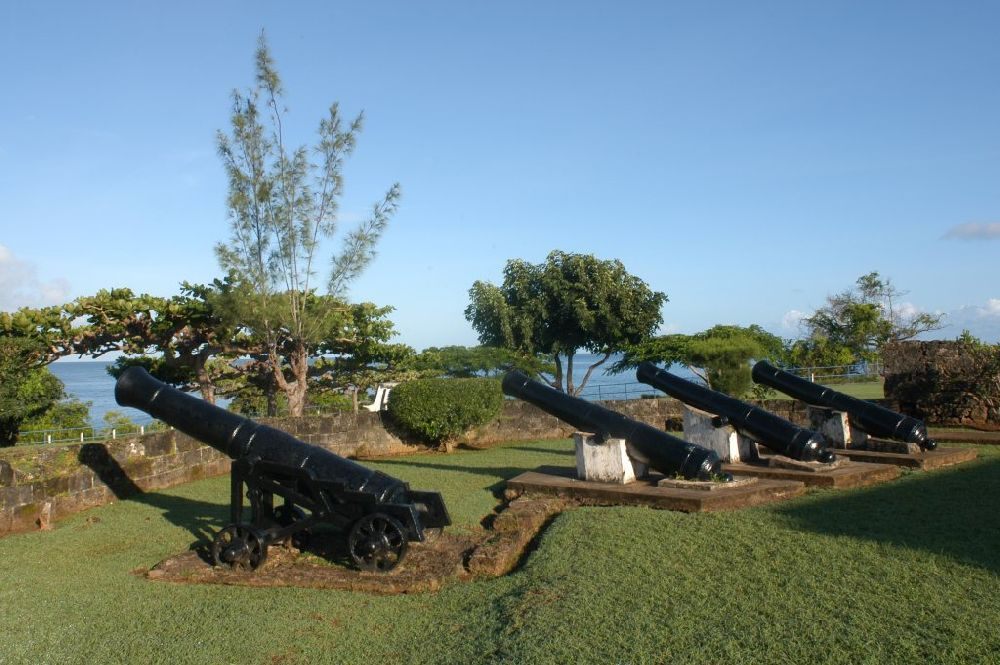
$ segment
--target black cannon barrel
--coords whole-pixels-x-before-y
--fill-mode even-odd
[[[519,371],[510,371],[503,377],[502,388],[504,393],[528,402],[575,427],[602,437],[612,437],[626,440],[631,455],[646,463],[652,468],[668,475],[679,473],[687,479],[707,480],[723,476],[720,457],[713,451],[682,440],[655,428],[585,400],[571,396],[531,379]]]
[[[925,424],[918,419],[892,411],[876,404],[855,398],[819,384],[814,383],[777,368],[764,360],[755,364],[751,372],[754,382],[769,386],[809,404],[848,413],[851,424],[872,436],[885,437],[918,445],[924,449],[931,450],[937,447],[936,442],[929,438]]]
[[[131,367],[122,374],[115,385],[115,398],[119,405],[137,408],[235,459],[243,458],[256,459],[310,470],[316,478],[341,482],[349,489],[373,495],[381,503],[407,503],[408,488],[404,483],[388,475],[365,467],[322,448],[305,443],[282,431],[260,424],[182,392],[156,379],[139,367]]]
[[[742,434],[782,455],[804,461],[832,462],[836,457],[828,448],[824,438],[817,432],[799,427],[788,421],[766,411],[735,398],[699,385],[660,369],[650,362],[642,362],[637,369],[637,379],[666,393],[695,408],[726,418],[729,424]]]

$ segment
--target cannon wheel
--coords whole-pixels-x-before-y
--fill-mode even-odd
[[[217,533],[213,541],[211,553],[214,563],[219,566],[226,566],[236,569],[246,569],[255,570],[263,564],[267,556],[267,547],[263,542],[258,532],[248,526],[234,524],[226,527]]]
[[[361,570],[372,572],[387,572],[396,566],[402,559],[407,549],[408,543],[406,532],[401,523],[392,517],[383,513],[373,513],[363,517],[354,524],[348,536],[348,545],[352,559]]]

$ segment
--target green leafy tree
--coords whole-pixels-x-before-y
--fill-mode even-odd
[[[0,446],[10,446],[17,443],[19,432],[27,422],[51,410],[64,395],[64,385],[42,363],[46,350],[29,339],[0,335]]]
[[[230,242],[215,247],[221,267],[236,279],[230,314],[262,342],[275,386],[285,395],[291,415],[301,415],[306,404],[309,358],[329,336],[332,317],[346,310],[342,298],[349,283],[373,260],[376,244],[398,206],[399,185],[393,185],[360,225],[344,237],[341,250],[332,256],[325,286],[330,298],[316,298],[321,241],[336,234],[338,202],[343,190],[342,166],[353,150],[364,120],[361,114],[345,123],[335,102],[319,125],[318,140],[311,151],[305,146],[291,147],[285,129],[286,114],[281,81],[262,34],[256,53],[256,85],[246,92],[234,91],[230,134],[218,132],[218,149],[229,179],[228,203],[231,232]]]
[[[0,338],[23,340],[24,345],[19,347],[26,364],[33,367],[49,364],[62,357],[80,352],[81,343],[88,331],[83,326],[73,325],[76,315],[70,305],[37,308],[22,308],[14,312],[0,312]]]
[[[323,391],[344,393],[349,396],[352,409],[355,413],[359,411],[359,396],[380,383],[400,381],[416,377],[415,373],[406,368],[406,362],[414,356],[414,350],[406,344],[392,344],[387,341],[395,335],[394,327],[388,316],[393,307],[378,307],[370,302],[350,305],[350,317],[338,336],[327,339],[318,348],[326,356],[311,367],[310,373],[313,383]]]
[[[826,305],[804,320],[809,340],[825,340],[827,350],[832,351],[839,347],[846,349],[852,354],[854,360],[875,361],[881,357],[882,348],[888,343],[912,339],[922,333],[943,328],[943,315],[917,312],[902,306],[900,300],[907,292],[899,290],[890,280],[873,271],[858,278],[854,287],[839,294],[828,297]]]
[[[184,390],[198,390],[207,402],[216,403],[216,382],[238,373],[239,369],[226,363],[210,362],[214,359],[233,358],[256,351],[248,337],[240,331],[240,326],[225,319],[219,308],[219,302],[225,298],[231,289],[231,282],[228,278],[207,285],[182,282],[179,294],[166,299],[145,295],[135,296],[127,289],[100,292],[94,297],[80,299],[75,304],[76,313],[85,317],[92,332],[90,345],[96,354],[117,350],[131,355],[120,358],[107,369],[115,378],[130,366],[141,365],[157,378]]]
[[[631,347],[625,351],[623,358],[612,367],[612,372],[620,372],[631,369],[646,361],[661,365],[682,364],[688,368],[711,388],[738,397],[744,397],[752,389],[751,361],[762,360],[780,362],[785,356],[784,342],[780,338],[755,325],[744,327],[732,325],[717,325],[705,331],[691,335],[674,334],[657,337]]]
[[[629,274],[619,260],[598,260],[595,256],[552,251],[543,264],[531,264],[522,260],[507,261],[502,286],[480,281],[475,282],[470,290],[470,304],[464,312],[483,345],[506,348],[528,356],[543,354],[552,359],[555,367],[550,383],[555,388],[576,396],[585,387],[594,370],[608,360],[613,353],[650,337],[662,321],[660,310],[668,298],[664,293],[652,291],[642,280]],[[574,382],[574,355],[581,350],[603,356],[589,367],[578,385]]]
[[[448,346],[446,347],[431,347],[414,356],[407,362],[407,366],[427,377],[471,378],[479,376],[494,377],[512,369],[516,369],[531,375],[545,372],[550,374],[554,372],[554,364],[539,357],[504,348],[485,346],[470,347],[460,346]]]

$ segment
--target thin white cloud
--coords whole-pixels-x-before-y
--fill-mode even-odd
[[[796,309],[792,309],[784,314],[781,320],[781,325],[784,330],[791,330],[798,331],[801,327],[802,320],[809,315]]]
[[[1000,238],[1000,222],[992,222],[990,223],[967,223],[958,225],[948,230],[943,237],[965,240],[979,240]]]
[[[13,311],[22,307],[38,307],[64,303],[70,293],[70,286],[67,280],[61,278],[43,282],[38,276],[35,264],[18,259],[6,246],[0,244],[0,311]]]
[[[946,319],[950,326],[944,331],[940,331],[934,336],[938,338],[952,338],[964,330],[968,330],[977,337],[991,343],[1000,342],[1000,298],[991,298],[981,305],[966,305],[949,312]]]

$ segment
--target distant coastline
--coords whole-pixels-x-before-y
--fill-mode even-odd
[[[50,370],[63,382],[67,395],[90,403],[90,420],[93,426],[102,426],[105,413],[112,410],[123,412],[136,424],[149,424],[153,419],[147,414],[138,410],[119,406],[114,399],[115,379],[105,371],[114,360],[65,360],[49,365]],[[607,375],[604,370],[619,358],[614,355],[608,362],[596,369],[584,391],[584,397],[592,400],[634,398],[643,393],[652,393],[654,389],[639,385],[632,374],[628,372],[617,375]],[[577,381],[581,380],[588,366],[601,357],[591,354],[577,354],[574,363],[574,375]],[[671,370],[685,378],[693,375],[684,368],[675,367]]]

